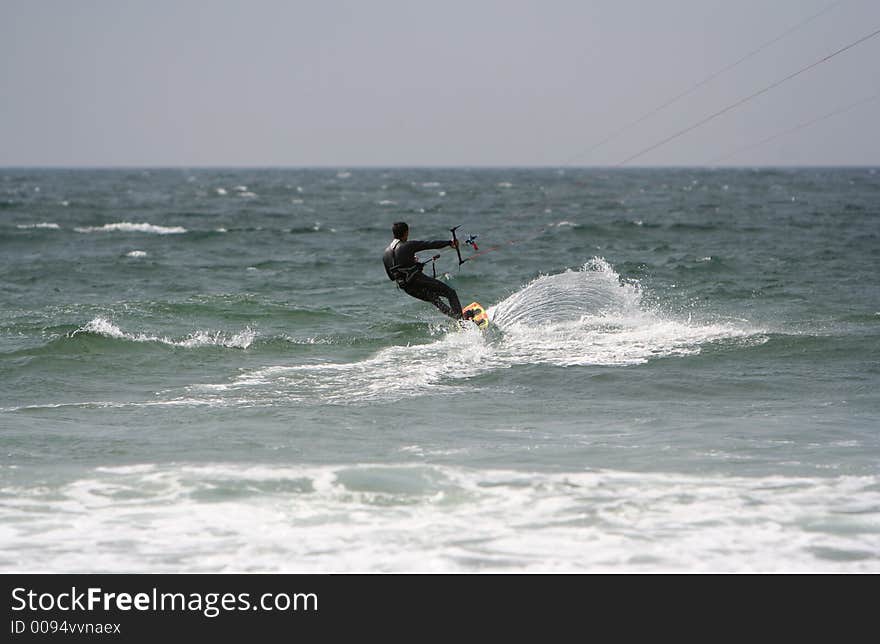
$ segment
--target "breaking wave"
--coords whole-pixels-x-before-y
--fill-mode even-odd
[[[43,223],[25,224],[18,224],[16,228],[24,230],[31,229],[51,229],[55,230],[60,229],[60,225],[56,223],[50,222],[41,222]]]
[[[208,346],[219,346],[230,348],[246,349],[252,344],[256,336],[256,332],[249,327],[235,334],[230,334],[219,331],[197,331],[182,339],[175,339],[139,333],[131,333],[125,332],[107,319],[102,317],[96,317],[87,324],[72,332],[69,337],[88,334],[110,338],[135,342],[156,343],[186,348],[194,348]]]
[[[173,463],[96,468],[48,487],[3,486],[5,554],[0,555],[0,570],[68,572],[211,572],[552,571],[666,572],[671,571],[782,571],[877,572],[880,543],[876,528],[880,498],[877,477],[731,477],[611,471],[548,473],[422,465],[302,466]],[[96,548],[95,535],[107,535]]]
[[[165,235],[168,234],[181,234],[189,232],[186,228],[179,226],[165,226],[155,225],[148,223],[140,223],[118,222],[101,226],[83,227],[75,227],[75,231],[81,233],[110,232],[136,232]]]

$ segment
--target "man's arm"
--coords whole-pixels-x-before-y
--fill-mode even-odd
[[[413,252],[418,252],[422,250],[437,249],[453,246],[453,240],[444,240],[422,241],[412,240],[414,241],[407,242]]]

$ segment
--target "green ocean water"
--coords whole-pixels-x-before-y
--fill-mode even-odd
[[[772,571],[880,571],[880,176],[876,169],[248,169],[0,170],[0,569],[7,571]],[[490,310],[491,330],[460,329],[429,305],[406,296],[386,279],[380,258],[395,220],[408,221],[414,239],[443,239],[456,224],[486,252],[458,267],[454,253],[445,252],[435,267],[466,303],[477,299]]]

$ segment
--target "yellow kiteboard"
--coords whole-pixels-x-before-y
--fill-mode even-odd
[[[482,331],[489,327],[489,317],[482,305],[477,302],[473,302],[462,309],[463,316],[468,317],[469,312],[473,312],[473,317],[470,318]]]

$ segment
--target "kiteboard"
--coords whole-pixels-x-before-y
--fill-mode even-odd
[[[482,330],[485,330],[489,325],[489,317],[482,305],[477,302],[473,302],[462,309],[463,316],[468,317],[469,312],[473,312],[473,316],[469,318]]]

